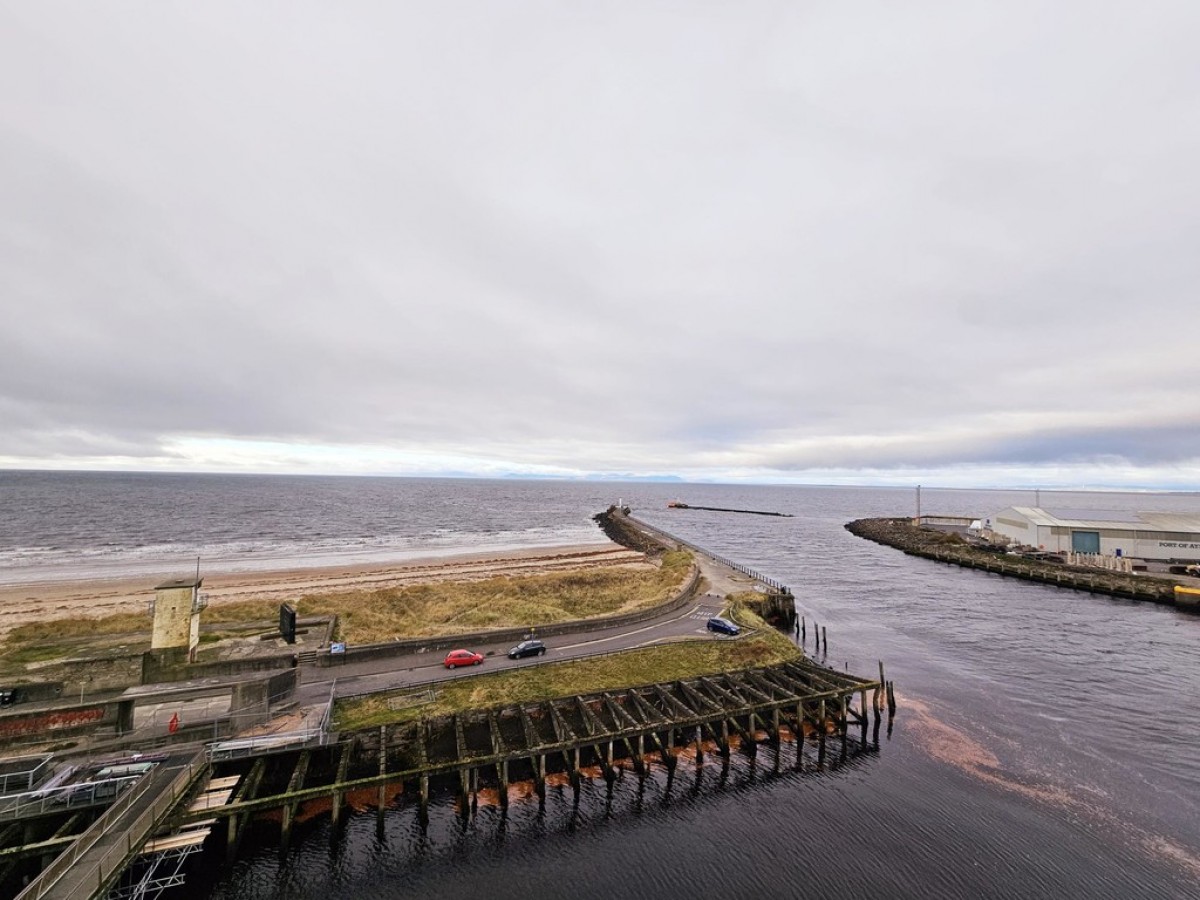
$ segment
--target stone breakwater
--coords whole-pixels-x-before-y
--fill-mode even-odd
[[[1152,576],[1118,573],[1039,561],[970,544],[958,535],[915,526],[909,518],[877,518],[856,520],[845,525],[846,529],[857,536],[901,550],[910,555],[1064,588],[1176,606],[1173,581]]]

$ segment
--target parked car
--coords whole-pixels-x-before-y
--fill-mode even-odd
[[[718,616],[710,618],[707,623],[707,630],[717,632],[729,635],[736,635],[740,634],[740,626],[728,619]]]
[[[515,659],[531,656],[540,656],[545,654],[547,649],[542,640],[533,639],[523,641],[508,651],[508,658]]]
[[[481,664],[484,659],[483,655],[466,649],[457,649],[449,652],[444,659],[444,666],[448,669],[453,669],[457,667]]]

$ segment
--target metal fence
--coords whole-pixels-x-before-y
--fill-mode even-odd
[[[663,535],[678,543],[704,555],[724,565],[750,577],[766,585],[779,593],[790,594],[791,590],[787,586],[744,565],[728,559],[700,546],[679,537],[657,526],[651,525],[629,514],[627,518],[645,528]]]
[[[65,785],[18,794],[0,797],[0,821],[19,819],[28,816],[97,805],[110,802],[139,780],[141,776],[125,776],[116,778]]]
[[[123,794],[66,850],[17,896],[16,900],[38,900],[52,891],[69,871],[72,875],[72,881],[83,892],[78,896],[93,896],[123,869],[128,859],[142,844],[153,829],[179,801],[195,778],[207,767],[207,760],[199,756],[180,769],[167,785],[161,785],[162,770],[158,769],[144,776],[137,785]],[[119,819],[149,792],[158,788],[158,795],[151,806],[145,810],[127,827],[120,828],[120,839],[93,860],[84,859],[103,839],[116,832]]]
[[[53,754],[41,754],[31,756],[8,759],[4,761],[7,768],[16,769],[0,776],[0,795],[29,790],[44,777],[53,758]]]
[[[321,746],[329,742],[329,727],[336,688],[336,680],[331,684],[329,697],[316,723],[299,729],[230,740],[209,742],[205,751],[209,760],[226,760],[250,757],[266,752],[301,746]]]
[[[251,757],[267,752],[306,746],[322,746],[328,742],[329,736],[324,717],[321,724],[302,729],[210,743],[206,747],[206,753],[209,760],[228,760]]]

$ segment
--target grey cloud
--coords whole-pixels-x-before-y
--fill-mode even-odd
[[[0,290],[8,323],[0,333],[0,456],[28,463],[50,457],[165,457],[182,437],[294,443],[381,448],[586,471],[882,469],[1122,458],[1128,466],[1200,465],[1183,426],[1200,418],[1194,336],[1175,326],[1193,321],[1200,235],[1200,114],[1191,40],[1200,16],[1190,4],[1162,3],[1135,13],[1081,4],[799,10],[772,5],[587,9],[479,6],[460,16],[438,7],[293,7],[282,22],[257,8],[145,5],[123,18],[89,5],[7,7],[0,26]]]

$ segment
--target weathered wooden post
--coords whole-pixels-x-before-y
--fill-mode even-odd
[[[303,787],[310,759],[310,750],[301,750],[286,791],[286,795],[290,796]],[[298,804],[290,799],[285,802],[282,816],[281,839],[281,846],[286,849],[289,844],[294,817]]]
[[[386,726],[381,724],[379,732],[379,750],[378,773],[382,778],[386,773]],[[382,832],[386,800],[386,784],[381,781],[377,794],[377,808],[378,828]]]
[[[806,626],[805,617],[802,616],[800,621],[801,639],[802,644],[806,642]]]
[[[470,814],[470,791],[469,780],[470,774],[468,769],[464,768],[459,770],[459,797],[460,813],[464,821],[468,819]]]
[[[822,626],[821,634],[822,633],[823,650],[824,654],[828,652],[827,633],[826,627]]]
[[[805,737],[804,732],[804,705],[801,699],[796,706],[796,725],[797,729],[795,742],[796,748],[796,752],[795,767],[797,771],[801,770],[803,765],[803,753]]]
[[[702,725],[697,725],[695,733],[696,735],[696,762],[697,768],[702,767],[704,762],[703,739],[703,729]]]
[[[335,783],[339,785],[346,780],[349,762],[353,745],[353,741],[342,743],[335,779]],[[336,832],[336,827],[339,823],[345,795],[342,791],[338,791],[333,797],[331,818]]]
[[[841,744],[840,757],[843,762],[847,754],[848,723],[847,704],[847,695],[843,693],[839,698],[839,725],[841,736]]]
[[[818,718],[817,725],[818,747],[818,768],[823,768],[825,759],[826,741],[826,700],[822,698],[819,702]]]
[[[781,766],[781,758],[783,750],[783,743],[780,731],[780,712],[778,708],[772,709],[772,722],[774,751],[773,770],[775,774],[779,773]]]

